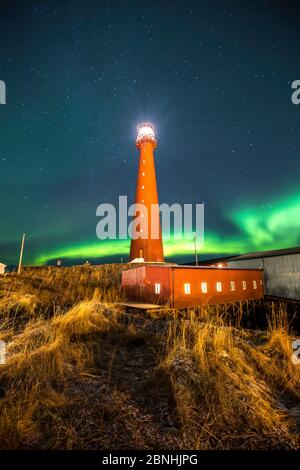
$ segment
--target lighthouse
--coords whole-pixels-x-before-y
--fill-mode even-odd
[[[131,303],[123,303],[123,305],[147,310],[158,305],[165,305],[172,308],[187,308],[201,306],[222,304],[227,305],[231,302],[233,306],[239,301],[242,309],[242,301],[248,310],[249,302],[253,302],[253,309],[264,297],[264,282],[263,269],[237,268],[226,265],[211,265],[199,266],[187,265],[187,266],[164,262],[163,245],[162,241],[159,211],[152,212],[152,205],[158,207],[158,199],[154,159],[154,150],[157,145],[153,125],[144,122],[138,129],[136,144],[139,154],[139,162],[135,203],[133,213],[135,225],[131,236],[130,261],[137,263],[122,271],[122,289],[126,298]],[[158,235],[153,238],[151,229]],[[149,225],[146,237],[145,235],[147,225]],[[147,224],[143,224],[146,219]]]
[[[153,207],[158,208],[158,197],[154,157],[154,150],[157,146],[153,124],[147,123],[142,123],[138,128],[138,132],[136,140],[136,146],[139,151],[139,161],[135,201],[137,209],[137,216],[139,216],[141,222],[138,228],[138,236],[131,239],[130,256],[130,261],[149,262],[164,262],[163,246],[159,214],[159,211]]]

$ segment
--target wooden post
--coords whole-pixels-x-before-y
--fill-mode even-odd
[[[25,238],[25,234],[24,232],[22,239],[20,254],[18,269],[18,275],[20,274],[21,270],[23,254]]]

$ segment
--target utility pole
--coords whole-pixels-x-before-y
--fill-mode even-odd
[[[25,238],[25,234],[24,232],[22,239],[20,254],[19,260],[18,271],[18,275],[20,274],[21,270],[23,254]]]
[[[197,251],[196,236],[196,231],[194,234],[194,240],[195,254],[195,258],[196,266],[198,266],[198,256]]]

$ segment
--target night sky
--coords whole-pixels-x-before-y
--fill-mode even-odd
[[[291,83],[300,78],[300,10],[289,1],[150,1],[84,0],[0,1],[0,79],[7,83],[7,105],[0,105],[0,161],[1,191],[0,262],[16,264],[22,232],[28,234],[23,261],[30,264],[48,263],[61,257],[65,264],[87,260],[98,262],[127,259],[130,241],[99,241],[96,236],[96,207],[103,202],[117,203],[119,195],[126,195],[133,203],[139,153],[135,148],[136,125],[144,120],[154,123],[158,142],[156,165],[160,203],[205,203],[205,243],[199,258],[269,249],[292,247],[300,244],[300,136],[299,129],[300,107],[291,103]],[[193,242],[173,240],[165,243],[165,254],[172,260],[192,260]]]

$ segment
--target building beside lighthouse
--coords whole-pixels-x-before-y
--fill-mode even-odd
[[[122,288],[128,301],[166,305],[176,308],[182,308],[249,301],[260,301],[263,297],[263,269],[239,269],[220,266],[183,266],[164,262],[163,242],[160,222],[159,211],[153,212],[152,208],[159,205],[156,177],[154,154],[157,144],[154,128],[151,123],[143,123],[138,129],[136,141],[136,146],[139,151],[139,158],[135,200],[136,214],[138,221],[135,233],[132,235],[129,260],[131,266],[122,272]]]

